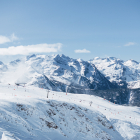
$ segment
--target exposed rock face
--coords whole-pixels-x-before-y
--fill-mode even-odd
[[[129,103],[127,104],[134,106],[136,106],[140,107],[140,88],[136,89],[131,89],[130,92]]]

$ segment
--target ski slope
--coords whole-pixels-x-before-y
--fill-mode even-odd
[[[91,95],[79,94],[67,94],[62,92],[50,91],[47,99],[47,90],[31,86],[26,87],[11,85],[4,84],[0,84],[0,140],[94,140],[140,140],[140,107],[123,106],[115,104],[96,96]]]

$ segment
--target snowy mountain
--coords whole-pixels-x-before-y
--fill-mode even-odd
[[[50,91],[48,99],[46,96],[46,89],[38,88],[33,86],[29,86],[25,87],[5,84],[0,84],[0,95],[1,93],[0,102],[0,139],[3,140],[94,140],[138,140],[140,137],[140,118],[139,116],[140,112],[140,108],[138,107],[123,106],[112,103],[99,97],[93,95],[77,94],[67,94],[62,92]]]
[[[67,57],[64,55],[53,55],[49,56],[43,55],[34,55],[36,54],[25,57],[24,59],[18,59],[6,65],[0,62],[0,118],[0,140],[75,140],[140,140],[140,95],[139,80],[139,63],[133,60],[126,61],[126,62],[113,57],[104,59],[96,58],[88,62],[80,59],[74,59]],[[121,105],[125,103],[125,107]],[[128,88],[133,87],[133,90]]]
[[[139,90],[131,90],[126,87],[132,87],[134,84],[133,88],[139,87],[139,63],[131,60],[125,62],[116,58],[112,57],[103,59],[99,58],[94,58],[96,59],[89,61],[91,62],[84,61],[80,59],[73,59],[68,57],[64,55],[53,55],[49,56],[45,55],[37,55],[33,54],[28,56],[23,59],[18,59],[9,63],[10,64],[6,65],[1,62],[1,68],[0,82],[7,84],[24,84],[27,86],[31,86],[31,85],[42,88],[48,89],[54,91],[66,92],[73,93],[86,94],[95,95],[101,97],[110,101],[117,104],[122,104],[135,105],[140,106],[140,102],[136,99],[139,97]]]
[[[126,88],[126,87],[131,88],[140,88],[140,63],[134,60],[130,60],[126,61],[121,60],[114,57],[102,58],[97,57],[93,59],[89,61],[89,62],[93,64],[98,68],[101,73],[103,73],[106,78],[111,82],[117,83],[118,85],[123,87]]]
[[[7,71],[7,67],[4,63],[0,61],[0,72],[4,72]]]
[[[68,91],[70,92],[77,93],[81,92],[82,93],[89,93],[89,90],[85,91],[85,89],[90,89],[94,90],[101,89],[111,89],[116,87],[110,82],[110,81],[105,78],[103,74],[101,74],[95,66],[95,65],[80,59],[74,59],[67,57],[64,55],[54,55],[50,56],[42,55],[34,55],[36,54],[28,56],[26,58],[19,60],[20,59],[10,62],[7,66],[8,70],[1,76],[1,82],[4,83],[27,83],[27,85],[35,85],[39,87],[46,88],[51,90],[60,91],[66,91],[66,87],[68,87]]]

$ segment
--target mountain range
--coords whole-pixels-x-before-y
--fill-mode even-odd
[[[64,55],[49,55],[51,56],[44,55],[40,55],[32,54],[34,55],[29,55],[22,59],[18,59],[11,62],[7,64],[0,62],[0,82],[8,84],[21,84],[25,83],[27,87],[31,85],[50,90],[57,91],[74,93],[85,94],[93,94],[104,98],[114,103],[121,104],[128,104],[140,106],[138,99],[139,95],[140,81],[140,63],[133,60],[124,61],[114,57],[102,58],[97,57],[88,61],[85,61],[81,59],[75,59],[68,57]]]
[[[129,60],[125,61],[118,59],[114,57],[102,58],[97,57],[95,58],[90,60],[89,62],[90,62],[96,66],[100,72],[104,74],[104,75],[110,82],[115,83],[125,88],[127,87],[131,89],[134,88],[140,88],[140,63],[134,60]]]

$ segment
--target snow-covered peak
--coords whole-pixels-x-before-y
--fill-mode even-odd
[[[89,60],[89,62],[94,64],[99,65],[102,63],[102,65],[106,66],[105,67],[109,65],[118,64],[123,61],[121,61],[121,60],[114,57],[101,58],[97,57],[96,58]]]
[[[34,54],[26,56],[26,60],[28,60],[36,57],[36,54]]]
[[[9,65],[15,66],[16,65],[21,62],[21,59],[17,59],[15,60],[10,62]]]
[[[0,65],[4,65],[5,64],[1,61],[0,60]]]
[[[81,62],[84,61],[80,58],[76,60],[79,62]]]
[[[124,64],[128,66],[133,66],[136,65],[134,66],[140,65],[140,63],[134,60],[131,59],[126,61],[125,62]]]
[[[101,58],[100,57],[96,57],[93,59],[97,60]]]
[[[107,78],[112,82],[116,82],[117,83],[121,86],[123,85],[123,86],[127,84],[132,88],[132,87],[130,83],[136,83],[136,81],[140,80],[140,63],[136,62],[138,61],[132,60],[124,61],[120,59],[113,57],[109,57],[107,58],[103,58],[97,59],[95,58],[89,61],[91,63],[95,64],[95,65],[105,76]]]
[[[0,71],[3,72],[7,71],[7,67],[1,60],[0,62]]]
[[[71,61],[69,57],[67,57],[64,55],[59,55],[59,54],[55,56],[54,59],[57,63],[68,65],[66,64],[70,61]]]
[[[4,81],[8,83],[12,80],[13,81],[12,83],[19,81],[24,81],[29,84],[32,84],[40,86],[40,83],[46,82],[45,87],[50,89],[55,90],[65,91],[67,85],[73,85],[74,88],[78,87],[80,89],[79,87],[95,89],[109,89],[114,87],[114,85],[109,82],[98,70],[94,65],[86,61],[84,61],[80,59],[74,59],[66,56],[62,54],[62,55],[56,54],[58,55],[49,55],[51,56],[35,54],[31,55],[25,57],[27,58],[21,60],[17,59],[17,60],[11,62],[8,66],[8,72],[3,74],[0,81]],[[70,89],[74,92],[78,92],[74,90],[76,89]]]

